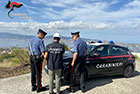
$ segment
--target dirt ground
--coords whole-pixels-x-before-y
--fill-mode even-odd
[[[23,74],[31,72],[30,71],[30,65],[22,65],[18,66],[9,68],[11,67],[0,67],[0,80],[2,78],[11,77]]]
[[[134,73],[133,77],[127,78],[125,78],[121,76],[103,77],[90,78],[87,82],[86,85],[86,92],[83,94],[140,94],[139,89],[140,91],[140,61],[136,61],[136,69]],[[18,76],[12,77],[1,79],[0,80],[0,94],[36,94],[36,92],[31,92],[30,73],[28,74],[26,74]],[[42,85],[48,88],[48,76],[43,70],[42,79]],[[63,91],[63,94],[68,94],[67,90],[66,92],[67,85],[63,85],[62,87],[61,85],[61,91]],[[40,94],[48,94],[48,90],[44,91],[39,93]],[[79,90],[78,90],[73,94],[81,94],[83,93]]]

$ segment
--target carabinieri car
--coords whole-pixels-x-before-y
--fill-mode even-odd
[[[88,54],[86,58],[85,75],[86,79],[87,78],[95,76],[107,76],[118,75],[122,75],[126,77],[130,77],[132,76],[135,69],[135,58],[129,50],[128,48],[117,45],[113,43],[88,43]],[[62,73],[62,77],[63,77],[65,81],[69,81],[70,80],[71,66],[72,57],[73,53],[71,52],[66,52],[63,60],[64,64],[64,65]],[[78,83],[80,76],[80,75],[78,71],[78,68],[76,68],[76,80]]]

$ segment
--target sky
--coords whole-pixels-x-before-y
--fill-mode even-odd
[[[106,41],[113,40],[117,42],[126,43],[139,43],[140,45],[140,37],[139,39],[140,33],[140,0],[10,0],[12,2],[22,3],[23,5],[22,7],[18,8],[14,8],[14,11],[9,14],[14,17],[9,19],[8,15],[8,11],[11,9],[6,9],[5,6],[8,2],[9,0],[0,0],[0,32],[4,32],[20,34],[25,35],[35,35],[39,28],[43,29],[45,31],[50,35],[54,34],[55,32],[59,32],[61,36],[64,36],[71,37],[71,32],[80,31],[80,36],[83,38],[93,39],[106,40]],[[21,18],[20,14],[21,16],[21,14],[25,16],[25,18]],[[19,14],[17,15],[19,16],[15,16],[15,15]]]

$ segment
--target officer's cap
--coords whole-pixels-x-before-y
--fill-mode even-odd
[[[43,33],[41,34],[47,35],[47,33],[41,29],[40,30],[39,28],[38,33]]]
[[[75,35],[79,35],[80,32],[79,31],[77,32],[71,32],[71,35],[74,36]]]

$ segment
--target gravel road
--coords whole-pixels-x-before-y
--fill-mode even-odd
[[[130,78],[125,78],[120,76],[106,77],[101,77],[89,79],[86,85],[86,90],[85,94],[140,94],[139,89],[140,91],[140,61],[136,61],[136,71],[134,72],[134,76]],[[31,92],[30,75],[31,74],[26,74],[24,75],[13,77],[2,79],[0,79],[0,94],[36,94],[36,92]],[[43,74],[42,82],[43,86],[49,87],[48,86],[48,77],[44,71]],[[69,86],[62,86],[60,90],[64,92],[64,94],[68,94],[66,90],[65,89]],[[40,93],[38,94],[47,94],[48,92],[48,90],[47,90]],[[74,93],[75,94],[81,94],[83,93],[79,90]]]

